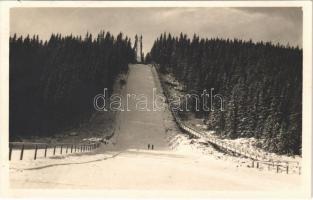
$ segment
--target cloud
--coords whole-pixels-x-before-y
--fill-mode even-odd
[[[49,39],[51,33],[56,33],[80,35],[84,36],[87,31],[95,35],[101,30],[109,31],[115,34],[122,32],[132,38],[137,34],[142,34],[144,51],[148,52],[152,46],[155,39],[163,32],[170,32],[176,36],[181,32],[185,33],[191,36],[195,33],[203,37],[238,38],[246,40],[251,39],[255,41],[271,41],[275,43],[279,42],[283,44],[297,45],[302,46],[302,12],[300,8],[15,8],[11,9],[10,28],[11,34],[15,33],[23,35],[31,34],[39,34],[42,39]]]

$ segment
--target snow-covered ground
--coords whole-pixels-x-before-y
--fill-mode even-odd
[[[299,167],[301,167],[301,162],[302,158],[298,155],[294,156],[280,155],[273,153],[268,152],[258,147],[257,143],[262,142],[261,139],[249,138],[241,138],[233,139],[221,138],[214,134],[214,131],[207,131],[207,125],[203,123],[203,120],[195,118],[194,114],[189,113],[188,118],[183,123],[203,133],[208,137],[213,138],[221,143],[225,144],[227,146],[231,146],[235,148],[244,152],[248,152],[253,155],[257,156],[258,160],[268,161],[277,163],[281,163],[282,165],[286,165],[287,161],[291,170],[288,172],[299,173]],[[170,74],[166,74],[161,77],[163,81],[167,86],[170,95],[184,96],[184,92],[183,90],[184,86]],[[236,161],[242,162],[242,158],[237,158]],[[247,159],[244,159],[243,163],[247,163]],[[225,158],[226,156],[222,156]],[[206,152],[206,150],[203,151]]]
[[[133,111],[136,102],[130,99],[129,104],[131,111],[119,112],[115,123],[115,133],[108,144],[102,144],[100,148],[93,152],[81,153],[44,158],[40,157],[35,161],[31,159],[26,159],[22,161],[14,160],[10,162],[10,183],[12,188],[17,189],[37,188],[52,189],[56,188],[85,189],[97,189],[168,190],[177,190],[181,191],[200,190],[210,191],[214,190],[251,191],[299,191],[303,185],[301,181],[301,176],[294,174],[288,175],[271,171],[260,171],[254,168],[240,167],[242,165],[251,163],[244,163],[236,161],[234,157],[220,153],[201,139],[191,139],[179,131],[168,109],[157,111]],[[151,103],[153,86],[161,90],[153,68],[145,65],[131,65],[130,71],[125,88],[122,93],[145,94]],[[154,145],[154,150],[147,150],[148,143]]]

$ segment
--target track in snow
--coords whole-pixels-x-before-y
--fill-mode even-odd
[[[168,112],[160,111],[134,111],[136,101],[130,98],[128,104],[131,111],[118,113],[115,134],[109,145],[103,145],[95,152],[65,156],[60,159],[55,158],[41,159],[30,162],[16,161],[10,163],[10,180],[12,188],[45,188],[49,189],[56,188],[105,189],[125,189],[174,190],[241,190],[284,190],[289,191],[298,190],[301,184],[300,176],[276,174],[269,172],[260,172],[254,169],[244,168],[239,168],[225,161],[202,155],[171,150],[167,141],[167,129],[175,130],[175,124],[169,118]],[[148,65],[131,65],[127,82],[122,94],[142,94],[147,95],[150,109],[152,105],[152,89],[159,86],[153,74],[153,69]],[[154,144],[155,150],[147,150],[147,144]],[[122,103],[125,105],[125,98]]]

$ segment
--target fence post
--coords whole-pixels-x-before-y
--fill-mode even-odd
[[[279,170],[279,165],[277,165],[277,171],[276,171],[278,174]]]
[[[47,148],[48,144],[47,146],[46,144],[45,149],[44,157],[46,157],[47,153]]]
[[[72,154],[73,146],[73,145],[71,145],[71,152]]]
[[[257,162],[257,164],[256,168],[259,168],[259,162]]]
[[[299,175],[301,175],[301,166],[299,166]]]
[[[63,145],[61,145],[60,152],[61,155],[62,153],[62,151]]]
[[[68,152],[68,145],[66,145],[66,155]]]
[[[254,168],[254,160],[252,160],[252,168]]]
[[[35,145],[35,149],[34,160],[36,160],[37,156],[37,149],[38,149],[37,145]]]
[[[287,165],[286,168],[286,172],[288,175],[289,171],[289,165]]]
[[[20,160],[23,160],[24,147],[24,143],[22,146],[20,157]]]
[[[12,145],[9,144],[9,160],[11,160],[12,150]]]
[[[53,155],[55,155],[56,147],[56,145],[54,145],[54,148]]]

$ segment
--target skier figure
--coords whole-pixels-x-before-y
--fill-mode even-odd
[[[152,151],[154,149],[154,145],[152,143],[151,147]]]
[[[150,144],[148,144],[148,151],[150,148]]]

